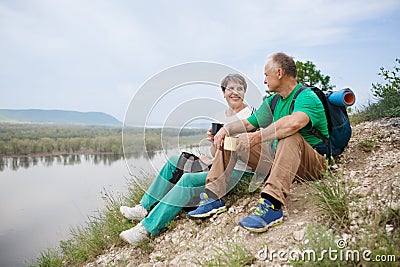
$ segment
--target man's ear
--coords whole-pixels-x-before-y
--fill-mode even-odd
[[[283,77],[284,71],[282,68],[278,68],[277,71],[277,75],[278,79],[281,79]]]

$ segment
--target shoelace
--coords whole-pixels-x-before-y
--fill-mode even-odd
[[[201,199],[199,203],[199,206],[203,205],[208,202],[210,201],[207,195],[207,194],[204,193],[200,195],[200,199]]]
[[[254,214],[258,216],[261,216],[268,212],[269,207],[270,208],[273,208],[273,204],[272,206],[270,206],[266,204],[265,205],[264,199],[260,199],[258,205],[256,209],[253,213]]]

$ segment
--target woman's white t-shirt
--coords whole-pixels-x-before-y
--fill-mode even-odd
[[[255,110],[254,108],[246,106],[247,107],[241,110],[241,111],[237,113],[233,116],[229,116],[229,117],[226,115],[228,111],[222,112],[216,115],[216,120],[220,123],[224,124],[239,120],[246,119],[252,115],[252,114]],[[235,169],[240,171],[253,172],[253,170],[244,162],[239,159],[238,159],[236,164],[234,168]]]

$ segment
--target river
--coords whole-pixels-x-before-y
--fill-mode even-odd
[[[12,267],[32,264],[32,260],[38,258],[42,252],[50,248],[56,248],[61,240],[69,239],[69,228],[79,226],[84,226],[88,216],[94,215],[105,206],[101,195],[106,191],[115,194],[126,194],[127,188],[127,180],[131,178],[124,159],[120,156],[75,155],[71,156],[41,157],[0,158],[0,266]],[[149,173],[154,172],[154,167],[159,168],[166,160],[165,153],[157,152],[150,155],[151,167],[147,157],[140,155],[134,156],[135,168],[130,172],[143,171]]]

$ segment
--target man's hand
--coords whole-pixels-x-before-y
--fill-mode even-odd
[[[223,127],[217,132],[217,133],[214,137],[214,144],[218,150],[219,149],[222,150],[223,141],[224,139],[228,134],[227,130]]]
[[[236,134],[243,133],[243,132],[255,130],[256,128],[247,121],[247,119],[242,119],[244,120],[238,120],[224,125],[218,132],[214,137],[214,144],[216,148],[222,150],[222,147],[225,136],[231,136],[229,135],[235,136]]]
[[[250,144],[257,144],[262,142],[261,137],[261,132],[259,131],[255,132],[249,133],[245,133],[238,135],[237,151],[248,152],[250,151]]]

